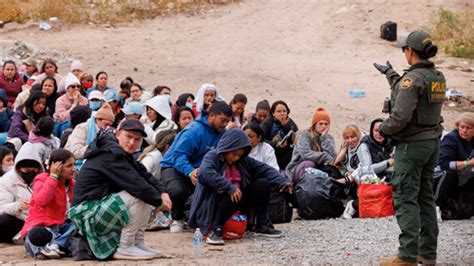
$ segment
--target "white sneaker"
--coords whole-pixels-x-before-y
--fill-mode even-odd
[[[183,220],[177,220],[173,221],[170,227],[170,232],[173,233],[178,233],[182,232],[184,228],[184,224]]]
[[[353,201],[354,200],[350,200],[347,204],[345,209],[342,215],[342,218],[347,219],[352,219],[356,212],[352,205]]]
[[[66,254],[60,250],[58,245],[56,244],[48,244],[42,248],[40,252],[45,256],[51,259],[59,259],[61,256],[62,255]]]
[[[154,253],[152,253],[148,252],[139,248],[136,246],[130,246],[125,248],[121,247],[117,248],[117,249],[113,256],[114,259],[123,260],[149,260],[157,257]]]

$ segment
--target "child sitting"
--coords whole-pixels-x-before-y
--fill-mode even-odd
[[[53,150],[58,149],[60,145],[60,140],[53,135],[54,129],[55,124],[53,119],[48,116],[44,116],[38,120],[35,128],[29,133],[28,140],[21,148],[21,150],[25,149],[30,153],[37,153],[41,160],[44,165],[49,157]]]
[[[282,232],[271,227],[267,219],[267,213],[269,204],[270,188],[275,187],[282,191],[292,193],[292,188],[288,179],[272,167],[248,156],[251,146],[245,132],[239,129],[232,129],[221,138],[216,149],[211,151],[206,154],[199,169],[198,181],[193,198],[189,221],[189,225],[194,228],[199,228],[204,232],[211,232],[206,242],[212,245],[223,245],[223,226],[236,210],[246,213],[251,209],[255,210],[256,224],[256,233],[266,236],[275,237],[281,236]]]
[[[75,164],[75,159],[72,153],[64,149],[59,149],[52,152],[49,161],[49,172],[38,175],[33,182],[33,191],[29,205],[29,214],[21,231],[21,235],[25,240],[25,248],[30,255],[37,259],[57,259],[66,254],[67,250],[66,244],[75,226],[70,221],[66,221],[66,211],[72,198],[74,185],[74,178],[76,173]]]

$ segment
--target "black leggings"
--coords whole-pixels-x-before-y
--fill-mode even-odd
[[[0,242],[3,243],[12,243],[12,239],[22,228],[25,222],[13,216],[6,214],[1,214],[0,217]]]
[[[239,210],[243,213],[248,213],[254,209],[257,220],[257,227],[263,226],[268,224],[267,212],[268,210],[270,195],[270,184],[265,179],[261,178],[253,181],[245,187],[241,188],[242,196],[242,200],[236,203],[231,201],[230,195],[224,194],[217,194],[215,205],[215,211],[214,228],[222,227],[228,219],[232,216],[235,211]]]
[[[184,175],[173,168],[167,168],[162,170],[161,175],[161,180],[163,184],[166,188],[172,202],[172,206],[171,215],[173,220],[180,220],[184,219],[185,215],[185,205],[189,197],[193,194],[194,190],[194,186],[191,181],[189,177],[184,176]]]
[[[448,204],[449,199],[453,199],[459,197],[463,193],[469,192],[474,193],[474,179],[472,176],[470,179],[465,185],[459,187],[459,180],[458,171],[450,169],[446,171],[446,175],[439,180],[435,188],[435,196],[437,196],[435,200],[437,205],[443,210],[449,209],[449,202]]]

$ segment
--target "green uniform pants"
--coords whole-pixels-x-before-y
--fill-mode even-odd
[[[439,155],[439,139],[431,139],[427,140],[404,142],[397,143],[395,154],[395,177],[391,183],[394,193],[394,205],[397,219],[401,232],[399,239],[400,245],[398,255],[401,259],[412,262],[416,262],[417,254],[427,259],[436,259],[438,228],[434,198],[433,197],[433,180],[434,168]]]

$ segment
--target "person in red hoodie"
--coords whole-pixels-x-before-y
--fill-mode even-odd
[[[72,153],[64,149],[59,149],[52,152],[49,161],[49,171],[36,176],[33,182],[33,192],[29,203],[30,209],[29,214],[21,231],[21,235],[25,240],[25,248],[30,255],[36,259],[57,259],[68,252],[66,244],[75,228],[73,224],[70,220],[66,220],[66,212],[72,199],[73,191],[75,182],[74,178],[76,174],[75,164],[75,158]]]
[[[4,62],[2,70],[0,73],[0,88],[4,89],[7,95],[8,101],[8,107],[11,108],[17,96],[22,90],[22,86],[24,83],[23,79],[18,73],[17,68],[15,62],[11,60],[8,60]]]

